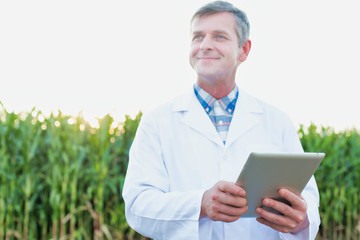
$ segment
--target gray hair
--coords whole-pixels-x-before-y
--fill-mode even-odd
[[[237,34],[239,43],[239,47],[241,47],[246,41],[249,37],[250,29],[250,25],[247,17],[245,13],[239,9],[234,6],[230,3],[223,1],[216,1],[209,3],[200,8],[193,16],[191,20],[192,23],[196,17],[201,17],[205,15],[209,15],[214,14],[220,12],[229,12],[233,14],[236,20],[236,29],[235,29]]]

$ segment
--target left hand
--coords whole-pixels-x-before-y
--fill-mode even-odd
[[[287,189],[283,188],[279,190],[279,195],[287,200],[290,204],[290,206],[284,203],[266,197],[263,201],[263,205],[274,209],[278,211],[284,215],[280,215],[267,211],[260,207],[256,209],[256,213],[260,216],[257,220],[259,222],[278,231],[286,233],[296,233],[306,228],[309,224],[306,213],[307,209],[307,204],[304,198],[300,195],[298,195]]]

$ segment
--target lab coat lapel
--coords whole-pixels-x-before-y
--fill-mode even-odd
[[[229,131],[227,136],[226,147],[235,141],[245,133],[252,128],[258,124],[260,116],[262,115],[262,109],[257,102],[256,99],[250,96],[240,89],[239,90],[239,96],[236,105],[234,113],[230,126]]]
[[[175,103],[173,110],[179,112],[183,112],[181,121],[188,126],[193,129],[200,134],[206,137],[217,144],[224,146],[219,135],[216,130],[211,121],[209,117],[201,105],[193,92],[179,98]]]

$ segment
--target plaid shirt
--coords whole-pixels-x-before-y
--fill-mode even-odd
[[[194,86],[194,91],[196,96],[210,118],[224,144],[225,144],[229,128],[235,108],[236,102],[238,98],[238,88],[237,86],[226,96],[221,99],[216,99],[206,92],[196,83]]]

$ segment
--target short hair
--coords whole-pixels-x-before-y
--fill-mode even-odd
[[[236,31],[238,38],[239,47],[241,47],[246,41],[249,37],[250,29],[250,25],[246,14],[242,11],[234,6],[230,3],[223,1],[215,1],[205,5],[199,9],[195,13],[192,18],[191,21],[192,23],[196,17],[201,17],[205,15],[209,15],[214,14],[220,12],[228,12],[233,14],[236,20]]]

